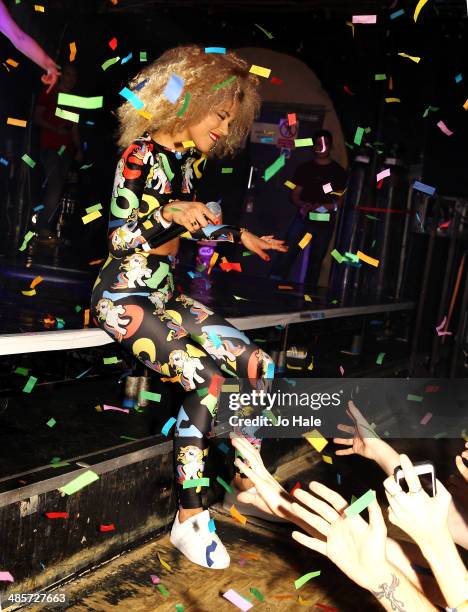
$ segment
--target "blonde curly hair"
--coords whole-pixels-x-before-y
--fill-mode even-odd
[[[238,113],[231,123],[228,136],[221,138],[213,154],[219,157],[235,153],[244,144],[253,122],[259,111],[261,102],[258,91],[259,81],[258,77],[249,72],[250,65],[231,51],[225,54],[205,53],[202,47],[192,45],[177,47],[166,51],[153,63],[145,68],[133,78],[128,87],[132,90],[145,81],[144,85],[135,93],[144,104],[143,112],[151,114],[151,118],[146,118],[136,110],[130,102],[123,103],[117,111],[119,121],[118,144],[122,147],[126,147],[145,132],[151,133],[160,130],[174,134],[188,126],[197,124],[208,114],[215,111],[225,104],[232,104],[235,100],[240,104]],[[184,89],[174,105],[162,94],[172,73],[184,79]],[[186,110],[178,116],[184,104],[187,92],[191,95]]]

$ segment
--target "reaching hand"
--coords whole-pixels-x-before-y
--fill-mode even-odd
[[[384,485],[389,503],[389,520],[404,531],[421,547],[445,536],[449,535],[447,522],[449,507],[452,499],[450,494],[441,482],[436,479],[436,495],[432,498],[423,490],[418,476],[409,458],[405,455],[400,455],[400,461],[409,490],[406,494],[391,475],[384,481]]]
[[[380,507],[375,499],[369,506],[369,524],[359,515],[348,518],[341,513],[348,505],[345,499],[336,492],[317,482],[310,482],[310,490],[322,499],[299,489],[295,491],[294,495],[303,505],[295,503],[292,507],[293,512],[305,522],[325,536],[325,542],[296,531],[292,532],[292,537],[300,543],[326,556],[338,566],[346,575],[363,588],[370,588],[373,583],[373,578],[376,574],[386,563],[386,528]]]
[[[347,455],[356,454],[368,459],[377,461],[377,450],[378,442],[382,442],[373,430],[368,422],[355,405],[351,399],[348,404],[347,414],[353,422],[353,426],[341,424],[336,425],[338,429],[353,436],[352,438],[334,438],[334,443],[350,447],[349,448],[337,450],[335,455]]]
[[[49,93],[56,83],[60,75],[60,69],[58,65],[50,58],[48,58],[47,63],[42,67],[46,70],[46,74],[42,75],[41,80],[44,84],[48,84],[49,86],[46,93]]]
[[[285,245],[283,240],[278,240],[271,236],[267,236],[259,237],[252,233],[244,230],[241,235],[241,242],[246,248],[256,254],[265,261],[269,261],[270,257],[264,252],[267,250],[274,250],[282,252],[287,252],[289,247]]]
[[[456,456],[455,460],[458,470],[465,481],[468,482],[468,467],[465,465],[464,460],[468,460],[468,450],[464,450],[460,455]],[[465,449],[468,449],[468,441],[465,444]]]
[[[191,233],[198,231],[201,227],[205,227],[210,223],[216,224],[217,217],[203,203],[194,201],[173,201],[163,207],[163,215],[166,220],[174,222],[185,227]]]

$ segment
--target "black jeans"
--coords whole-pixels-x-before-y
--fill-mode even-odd
[[[289,276],[290,271],[298,255],[302,250],[298,245],[303,236],[308,232],[313,235],[310,244],[310,251],[305,283],[312,286],[317,286],[320,274],[321,266],[334,230],[335,219],[333,214],[328,222],[312,221],[305,219],[298,213],[288,230],[285,240],[289,247],[289,251],[278,256],[271,272],[271,274],[280,276],[285,279]]]

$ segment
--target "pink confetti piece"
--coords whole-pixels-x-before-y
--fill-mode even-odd
[[[287,115],[288,123],[289,126],[295,125],[297,121],[295,113],[291,113]]]
[[[352,18],[352,23],[355,24],[375,24],[377,21],[377,15],[354,15]]]
[[[159,577],[155,575],[151,575],[151,580],[153,584],[159,584],[160,582],[160,581]]]
[[[322,186],[322,188],[325,194],[327,194],[333,191],[333,189],[331,185],[331,183],[327,183]]]
[[[439,337],[440,336],[452,335],[452,332],[446,331],[445,330],[443,331],[444,326],[445,327],[447,321],[447,317],[445,315],[441,323],[435,328]]]
[[[437,124],[437,126],[442,132],[448,136],[454,135],[453,134],[454,132],[449,129],[444,122],[445,121],[440,120]]]
[[[5,581],[14,582],[14,579],[10,572],[6,571],[2,571],[1,573],[0,571],[0,581]]]
[[[344,376],[344,368],[340,365],[339,369],[342,376]]]
[[[378,173],[376,177],[376,181],[378,182],[389,176],[390,176],[390,169],[388,168]]]
[[[109,410],[118,411],[126,413],[129,413],[129,409],[127,409],[116,407],[109,405],[103,405],[103,410]]]
[[[246,612],[254,606],[246,600],[235,591],[231,589],[222,595],[222,596],[232,603],[244,612]]]
[[[246,562],[246,559],[244,558],[240,558],[239,561],[239,565],[244,566]]]
[[[429,412],[421,419],[420,424],[423,425],[427,425],[427,424],[431,419],[433,415]]]

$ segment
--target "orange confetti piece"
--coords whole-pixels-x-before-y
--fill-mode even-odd
[[[290,599],[294,599],[294,596],[289,594],[280,594],[278,595],[272,595],[271,597],[274,599],[281,600]]]
[[[288,290],[292,290],[293,288],[292,286],[288,285],[278,285],[277,289]]]
[[[9,117],[7,119],[7,124],[19,127],[26,127],[27,125],[27,121],[25,120],[17,119]]]
[[[242,553],[241,557],[247,559],[260,560],[260,555],[259,555],[255,553]]]
[[[356,255],[360,260],[365,262],[366,263],[375,267],[378,267],[380,261],[367,255],[361,252],[362,251],[357,251]]]
[[[44,280],[43,279],[41,276],[37,276],[31,283],[30,288],[32,289]]]
[[[463,108],[468,111],[468,98],[463,105]]]
[[[230,508],[230,512],[232,517],[243,525],[247,524],[247,518],[241,514],[240,513],[236,508],[234,505]]]
[[[15,68],[20,64],[14,60],[10,58],[6,60],[6,63]]]
[[[75,42],[70,42],[72,43],[69,43],[70,54],[69,59],[70,62],[73,62],[75,59],[77,51],[76,44]]]
[[[88,265],[98,265],[104,261],[104,259],[97,259],[99,260],[94,260],[89,262]]]
[[[84,327],[86,327],[89,325],[90,315],[90,309],[85,309],[84,312]]]
[[[212,269],[214,266],[219,256],[220,255],[216,252],[214,252],[210,259],[209,265],[208,268],[208,274],[210,274]]]

